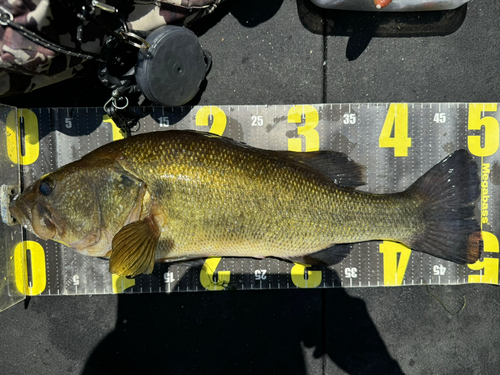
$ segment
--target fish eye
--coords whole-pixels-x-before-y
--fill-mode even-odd
[[[45,196],[47,196],[51,194],[53,189],[51,185],[48,181],[42,181],[40,184],[39,189],[40,193]]]

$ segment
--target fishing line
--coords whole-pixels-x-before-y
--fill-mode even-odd
[[[430,292],[428,283],[427,285],[425,283],[428,294],[430,295],[439,302],[442,306],[450,315],[454,316],[460,314],[464,309],[466,305],[466,298],[464,294],[463,296],[463,304],[462,306],[457,312],[453,313],[451,312],[439,298]]]

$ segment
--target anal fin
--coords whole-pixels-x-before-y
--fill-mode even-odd
[[[112,243],[112,249],[109,268],[111,273],[121,276],[130,277],[134,277],[140,274],[150,274],[153,270],[154,266],[157,243],[160,236],[160,229],[153,215],[148,215],[142,220],[131,223],[123,227],[114,237]]]
[[[338,244],[330,247],[313,253],[307,254],[303,256],[289,257],[285,258],[294,262],[310,265],[317,265],[328,266],[337,264],[341,262],[345,257],[349,255],[353,248],[353,244]]]
[[[201,267],[205,263],[206,257],[202,257],[197,255],[197,256],[192,257],[188,256],[181,256],[173,258],[166,258],[158,259],[154,262],[159,263],[167,263],[174,264],[184,267]]]

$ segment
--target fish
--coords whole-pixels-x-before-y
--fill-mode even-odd
[[[197,131],[170,130],[136,135],[107,144],[39,179],[14,198],[9,207],[14,218],[27,229],[43,239],[51,239],[72,248],[83,255],[109,258],[109,270],[114,274],[130,277],[152,273],[155,263],[193,260],[210,256],[233,257],[274,257],[306,264],[331,265],[341,262],[351,251],[353,243],[381,240],[399,242],[414,250],[460,264],[475,263],[481,256],[482,239],[480,227],[474,215],[475,204],[480,194],[480,182],[477,163],[466,150],[457,150],[432,168],[404,191],[387,194],[375,194],[358,190],[364,183],[365,168],[342,153],[333,151],[297,152],[260,149],[222,136]]]

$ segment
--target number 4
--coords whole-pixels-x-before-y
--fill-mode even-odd
[[[394,148],[394,157],[404,157],[408,156],[408,149],[412,144],[412,140],[408,136],[408,108],[407,104],[391,104],[379,138],[379,147],[384,148]]]

